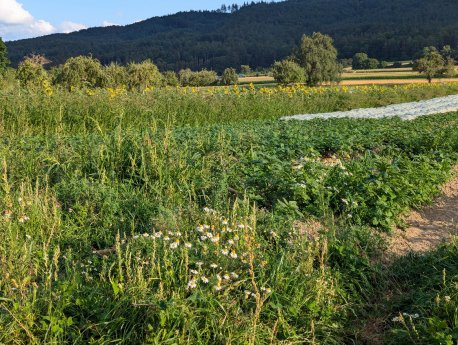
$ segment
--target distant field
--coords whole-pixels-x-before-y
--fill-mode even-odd
[[[396,69],[386,69],[364,70],[356,70],[346,69],[342,75],[342,85],[370,85],[374,84],[381,85],[404,84],[415,83],[426,83],[427,81],[422,75],[410,68],[400,68]],[[239,79],[240,84],[251,83],[258,84],[275,83],[274,78],[269,76],[260,76],[258,77],[244,77]],[[458,78],[445,78],[443,79],[436,79],[432,82],[458,81]]]

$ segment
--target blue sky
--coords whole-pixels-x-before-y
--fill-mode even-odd
[[[0,0],[0,35],[4,41],[38,36],[58,32],[69,32],[88,27],[116,24],[122,25],[157,16],[189,10],[218,9],[224,1],[196,0],[169,0],[165,1],[153,0],[73,0]],[[245,1],[229,0],[227,4],[237,3],[241,4]]]

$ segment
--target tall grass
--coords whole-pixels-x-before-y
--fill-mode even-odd
[[[147,128],[153,126],[206,126],[215,124],[232,123],[249,120],[267,120],[276,119],[282,116],[304,113],[317,113],[406,102],[453,94],[458,91],[458,83],[426,85],[345,87],[314,88],[296,87],[258,90],[248,87],[214,88],[207,89],[187,88],[150,90],[143,93],[127,93],[122,90],[84,90],[72,93],[56,90],[47,95],[45,91],[36,92],[17,89],[0,91],[0,128],[9,133],[33,134],[38,133],[83,133],[112,130],[119,126],[123,128]]]
[[[12,90],[1,94],[0,271],[0,343],[13,344],[339,344],[356,340],[353,324],[376,292],[381,270],[372,262],[384,248],[377,231],[388,231],[407,208],[426,203],[439,192],[439,185],[447,179],[458,152],[458,113],[404,122],[397,119],[312,121],[305,123],[273,121],[286,111],[382,103],[397,93],[397,100],[450,93],[455,85],[402,91],[389,89],[378,93],[372,88],[332,94],[324,92],[308,95],[283,91],[272,94],[211,94],[160,90],[112,97],[107,93],[56,93],[49,95]]]

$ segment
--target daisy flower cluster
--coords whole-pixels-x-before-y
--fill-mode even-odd
[[[189,231],[156,231],[151,234],[146,233],[135,235],[133,240],[150,240],[159,248],[163,248],[164,255],[176,256],[182,256],[187,265],[186,273],[186,289],[190,292],[198,288],[211,290],[216,293],[226,291],[238,291],[247,298],[255,297],[255,293],[250,290],[252,282],[250,278],[249,265],[249,249],[246,242],[247,232],[253,229],[244,222],[231,221],[227,218],[219,215],[217,211],[207,207],[203,209],[206,220]],[[262,294],[267,295],[271,293],[271,289],[262,287]]]

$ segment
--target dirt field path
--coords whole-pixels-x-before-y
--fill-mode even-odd
[[[409,226],[406,230],[396,230],[391,238],[388,253],[388,257],[399,257],[408,254],[409,252],[422,253],[432,250],[452,237],[458,235],[458,168],[455,168],[454,178],[447,183],[442,187],[443,195],[437,199],[433,205],[424,208],[418,211],[413,211],[407,216],[405,220]]]

